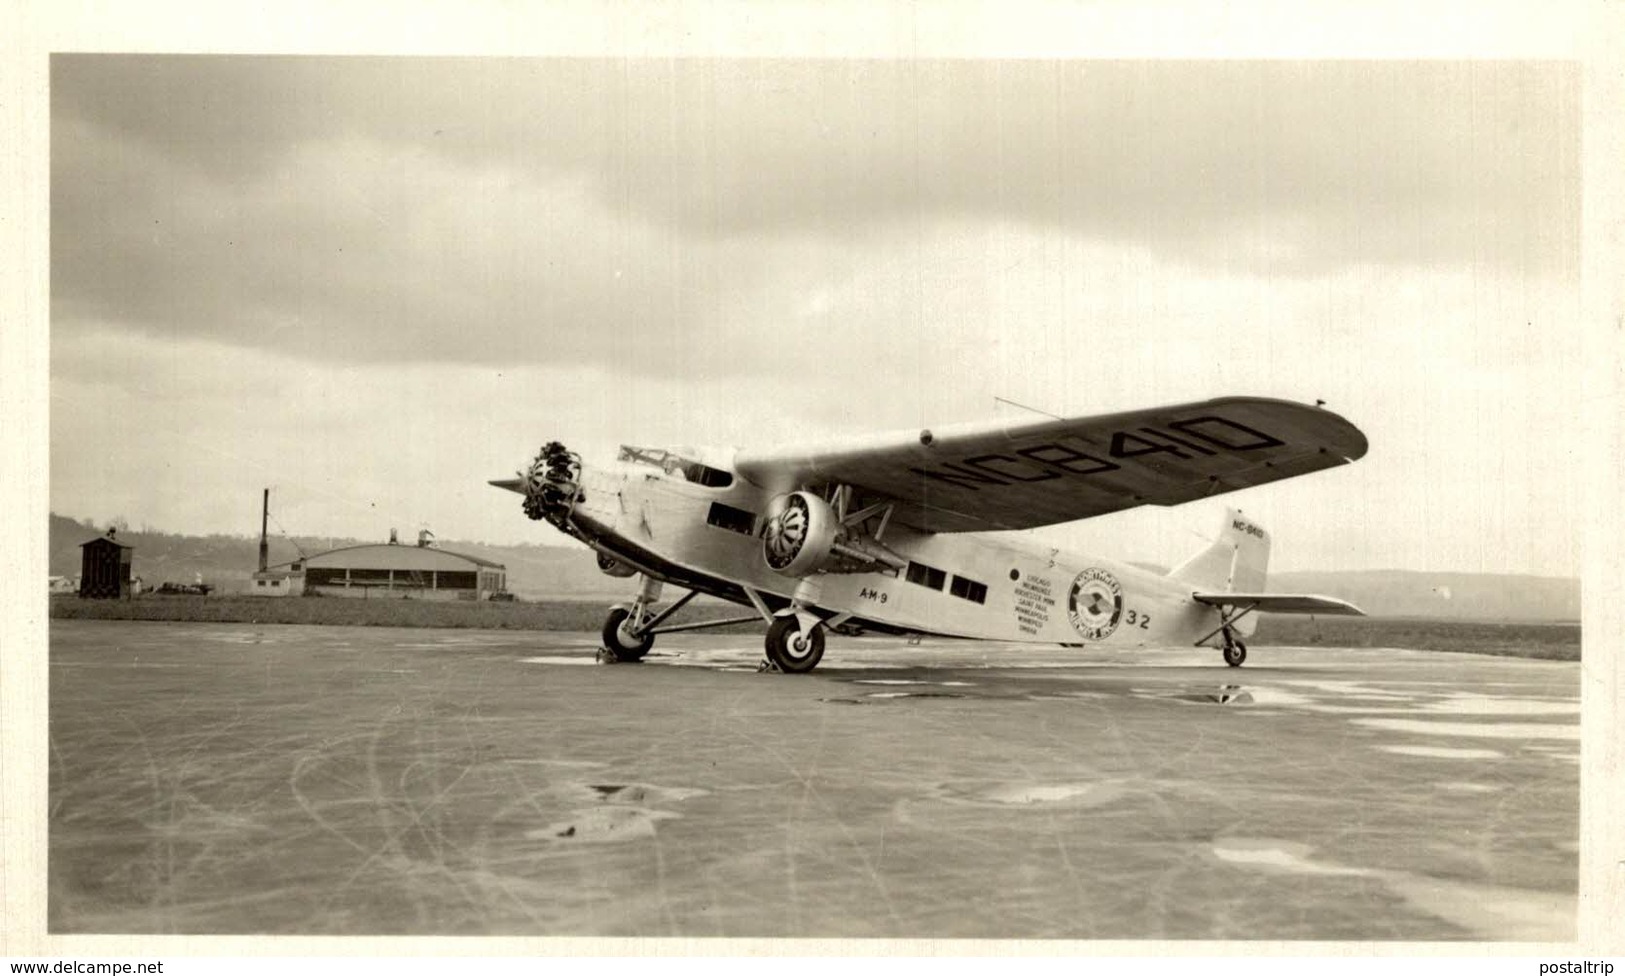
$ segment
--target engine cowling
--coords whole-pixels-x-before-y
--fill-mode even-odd
[[[775,500],[769,511],[763,541],[763,554],[768,567],[785,576],[799,577],[831,567],[838,558],[833,550],[840,527],[838,517],[829,504],[816,495],[801,490]]]

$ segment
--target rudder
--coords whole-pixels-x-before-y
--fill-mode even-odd
[[[1242,514],[1239,509],[1228,509],[1218,538],[1212,545],[1193,556],[1168,574],[1169,578],[1189,583],[1197,590],[1208,592],[1241,592],[1256,593],[1265,591],[1270,544],[1269,534]]]

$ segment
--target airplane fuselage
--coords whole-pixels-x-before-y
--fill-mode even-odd
[[[626,460],[582,467],[569,530],[602,554],[653,578],[748,605],[752,592],[775,610],[794,603],[850,616],[845,623],[858,629],[994,640],[1127,647],[1187,645],[1213,633],[1221,618],[1214,609],[1191,601],[1192,585],[1113,560],[1060,551],[1011,533],[925,533],[897,523],[884,528],[883,543],[909,564],[898,570],[820,573],[798,579],[777,573],[764,559],[762,529],[773,494],[729,472],[724,485],[705,484],[656,465]]]

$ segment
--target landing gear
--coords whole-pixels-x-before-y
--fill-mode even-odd
[[[637,661],[642,659],[652,646],[655,635],[637,627],[639,621],[634,619],[632,610],[624,607],[616,607],[609,613],[602,630],[602,638],[605,646],[621,661]]]
[[[644,574],[640,579],[638,592],[632,603],[612,608],[601,631],[605,651],[621,662],[641,660],[651,648],[657,634],[713,628],[757,621],[768,616],[765,605],[758,606],[758,615],[706,620],[681,624],[667,624],[667,620],[689,603],[698,593],[691,590],[665,608],[655,611],[654,606],[662,591],[662,582]]]
[[[692,593],[662,614],[651,616],[651,606],[660,596],[662,585],[658,580],[642,575],[639,582],[639,588],[632,604],[612,607],[602,630],[603,645],[621,661],[640,661],[652,646],[655,634],[654,627],[691,598]]]
[[[1220,617],[1219,626],[1195,642],[1195,646],[1203,646],[1214,637],[1220,637],[1223,660],[1229,667],[1240,667],[1247,658],[1247,648],[1237,635],[1236,623],[1257,608],[1257,601],[1249,604],[1227,604],[1217,607]]]
[[[794,614],[787,614],[774,619],[765,636],[765,650],[768,660],[783,673],[805,673],[814,669],[821,660],[825,645],[824,626],[820,624],[813,626],[809,632],[805,631],[801,620]]]

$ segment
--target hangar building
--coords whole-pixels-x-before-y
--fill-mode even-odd
[[[481,600],[506,591],[506,566],[477,557],[432,547],[426,533],[421,534],[417,545],[398,545],[392,531],[390,543],[346,547],[310,556],[302,561],[305,591],[319,594],[358,597],[409,597],[414,599]]]

